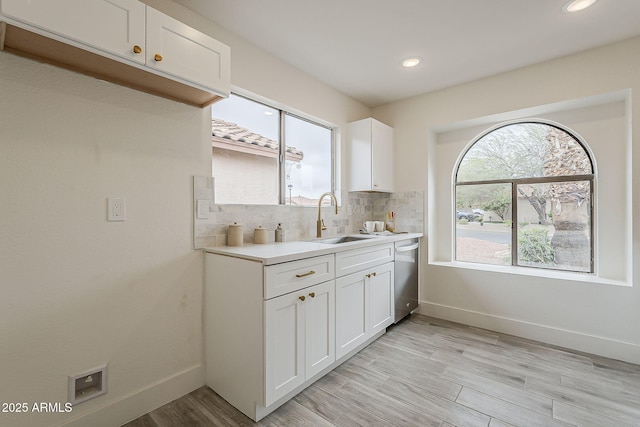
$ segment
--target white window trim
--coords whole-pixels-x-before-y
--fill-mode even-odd
[[[627,89],[548,104],[435,126],[429,130],[428,191],[426,216],[428,233],[431,237],[428,242],[427,264],[431,266],[472,270],[558,280],[587,283],[598,285],[613,285],[625,287],[633,287],[633,245],[632,194],[631,118],[631,91]],[[599,225],[600,220],[598,195],[600,191],[599,179],[594,179],[594,209],[592,221],[594,222],[594,273],[580,273],[522,267],[501,266],[460,262],[455,261],[454,252],[455,248],[451,247],[447,256],[446,246],[455,238],[455,231],[452,226],[443,233],[439,229],[443,224],[446,209],[440,209],[438,190],[446,181],[438,172],[438,166],[443,159],[438,153],[439,147],[446,147],[459,132],[466,133],[474,129],[478,132],[483,132],[492,125],[509,121],[522,121],[529,117],[553,117],[592,108],[605,108],[622,102],[624,108],[623,150],[627,153],[624,158],[625,206],[621,219],[626,236],[621,244],[620,259],[624,260],[622,269],[616,270],[619,274],[602,275],[599,254],[600,248],[599,237],[603,231]],[[450,203],[445,221],[453,222],[455,207],[455,198]],[[449,188],[448,197],[453,194],[455,181],[449,177]],[[594,173],[598,174],[595,163],[596,158],[591,151],[594,147],[586,146],[594,162]],[[579,131],[574,130],[574,135],[579,136]],[[473,137],[466,141],[475,141]],[[467,152],[461,149],[460,153]],[[447,155],[445,150],[442,155]]]
[[[592,179],[590,180],[592,192],[591,199],[591,231],[590,235],[591,253],[591,267],[593,271],[587,272],[579,272],[573,271],[572,273],[580,275],[597,275],[597,263],[598,257],[596,232],[597,220],[596,216],[597,206],[597,163],[594,154],[584,138],[576,131],[560,123],[551,120],[540,118],[524,118],[506,121],[496,124],[485,130],[470,141],[465,147],[457,159],[452,174],[452,189],[453,213],[456,209],[456,192],[458,184],[457,180],[457,176],[461,162],[473,146],[485,136],[497,130],[508,126],[527,123],[537,123],[546,125],[560,129],[578,141],[581,146],[585,151],[590,161],[592,169]],[[452,261],[459,263],[467,264],[468,263],[485,265],[481,263],[474,263],[470,261],[460,261],[456,260],[456,224],[455,215],[452,215],[452,222],[453,237],[452,244]],[[571,272],[566,270],[538,267],[529,267],[513,264],[509,266],[515,269],[526,268],[533,270],[541,270],[559,272]],[[516,227],[512,229],[512,233],[518,230],[516,222]],[[511,257],[518,249],[512,249]],[[511,262],[517,262],[513,258]],[[553,178],[564,178],[562,176]]]

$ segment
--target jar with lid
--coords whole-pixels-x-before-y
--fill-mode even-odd
[[[227,243],[228,246],[243,246],[243,233],[242,226],[236,222],[228,226]]]

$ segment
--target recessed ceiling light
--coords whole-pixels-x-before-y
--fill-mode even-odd
[[[273,114],[273,112],[271,111],[264,111],[264,114],[268,116],[274,115]]]
[[[422,58],[418,57],[409,57],[411,58],[407,58],[402,61],[402,66],[406,68],[410,68],[414,67],[418,65],[422,62]]]
[[[597,0],[573,0],[569,2],[564,6],[563,11],[568,12],[576,12],[587,8],[594,4]]]

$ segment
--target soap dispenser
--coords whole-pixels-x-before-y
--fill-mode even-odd
[[[280,222],[275,230],[275,242],[283,242],[284,240],[284,231],[282,228]]]

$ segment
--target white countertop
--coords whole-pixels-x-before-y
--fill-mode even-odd
[[[352,249],[422,237],[423,233],[397,233],[399,234],[371,236],[351,234],[350,236],[367,237],[361,240],[336,244],[320,243],[312,240],[283,242],[260,244],[247,244],[243,246],[220,246],[203,248],[206,253],[210,253],[236,257],[260,262],[266,265],[276,264],[316,256],[334,253]],[[323,236],[326,238],[335,236]]]

